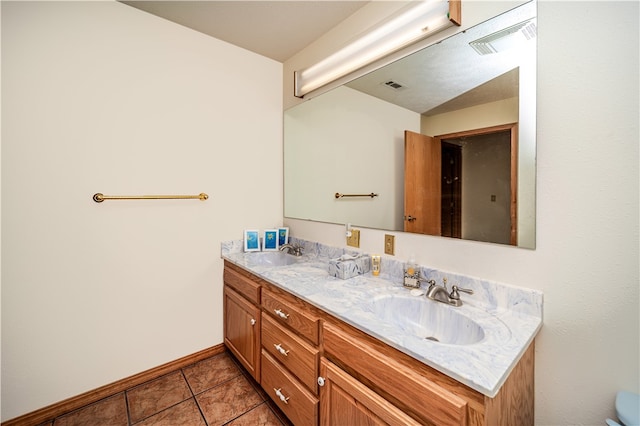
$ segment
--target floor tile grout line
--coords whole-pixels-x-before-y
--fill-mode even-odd
[[[206,392],[218,387],[231,381],[235,379],[240,376],[243,376],[243,372],[242,370],[238,368],[237,374],[225,380],[205,389],[198,392],[194,391],[191,385],[191,384],[186,376],[186,373],[182,372],[185,379],[194,397],[201,395]]]
[[[184,371],[184,368],[181,368],[180,370],[183,377],[186,382],[189,389],[192,395],[192,397],[197,408],[204,422],[205,426],[208,426],[209,424],[203,411],[196,397],[196,394],[193,389]]]
[[[253,378],[230,353],[224,352],[177,369],[147,381],[107,396],[99,400],[57,416],[49,421],[51,425],[55,425],[56,420],[62,417],[105,401],[122,393],[124,400],[128,426],[133,426],[142,422],[158,414],[162,413],[179,405],[191,399],[194,401],[200,413],[205,425],[209,425],[203,411],[198,402],[197,397],[206,392],[228,383],[241,377],[248,381],[252,388],[258,395],[260,399],[259,403],[225,423],[225,425],[252,411],[264,404],[267,408],[276,418],[281,426],[285,425],[279,414],[275,412],[263,395],[260,391],[262,388],[256,387],[256,383]],[[180,373],[188,388],[191,396],[176,403],[157,412],[140,419],[134,422],[131,413],[129,401],[130,392],[175,373]],[[203,362],[224,356],[229,357],[236,369],[237,374],[215,385],[196,393],[188,379],[185,370]]]
[[[266,405],[267,409],[271,410],[266,403],[266,401],[261,401],[261,402],[240,414],[236,416],[224,423],[223,422],[223,426],[227,425],[249,413],[254,410],[255,410],[261,406],[262,405]],[[278,417],[278,416],[273,413],[280,423],[280,426],[282,426],[282,423]]]
[[[291,425],[292,423],[273,401],[262,387],[240,363],[233,355],[230,351],[228,354],[231,359],[236,365],[250,384],[258,394],[268,409],[276,418],[281,426]],[[285,420],[282,420],[284,416]]]
[[[251,375],[233,355],[232,353],[227,351],[229,356],[252,386],[263,400],[269,409],[275,416],[278,420],[281,426],[293,425],[292,423],[263,388]]]
[[[204,393],[221,386],[230,382],[233,380],[237,379],[239,377],[243,375],[239,374],[237,375],[232,377],[228,379],[216,384],[197,393],[193,393],[194,397],[198,397]]]
[[[238,366],[233,357],[231,357],[229,353],[225,351],[220,354],[211,357],[197,362],[184,367],[180,369],[193,395],[196,396],[200,395],[205,392],[221,385],[230,381],[243,374],[243,369]],[[234,376],[222,382],[216,384],[210,387],[199,392],[195,392],[192,387],[190,383],[184,370],[195,366],[201,363],[212,360],[212,359],[224,356],[225,355],[230,358],[234,365],[237,369],[237,374]]]
[[[159,411],[138,420],[139,421],[133,422],[132,421],[131,426],[135,425],[147,420],[152,417],[175,407],[191,399],[193,399],[197,406],[197,401],[195,401],[195,397],[194,396],[190,396],[190,397],[178,402]]]
[[[285,414],[279,414],[275,412],[271,406],[268,401],[265,400],[264,403],[267,408],[271,413],[277,420],[279,424],[279,426],[285,426],[285,424],[282,419],[281,416]]]
[[[196,394],[193,389],[184,371],[181,367],[180,372],[188,387],[188,388],[194,398]]]
[[[131,416],[129,405],[128,393],[126,389],[123,393],[124,393],[125,402],[125,406],[127,414],[127,422],[128,426],[132,426],[133,425],[132,421]]]
[[[233,381],[238,379],[238,377],[243,377],[245,376],[241,373],[237,375],[230,378],[196,394],[195,393],[193,397],[197,406],[205,421],[205,424],[208,426],[209,424],[203,411],[201,407],[197,397],[212,390],[225,385]],[[260,405],[266,401],[260,396],[260,402],[246,411],[229,421],[233,421],[233,420],[238,418],[252,410]],[[255,391],[255,389],[251,388]],[[223,424],[227,424],[227,422]]]
[[[242,376],[244,376],[263,401],[265,401],[268,396],[261,386],[251,375],[239,362],[230,352],[229,354],[230,358],[239,370]]]
[[[190,392],[191,396],[181,400],[152,414],[146,416],[135,421],[129,416],[129,422],[130,426],[137,424],[149,418],[166,410],[174,407],[188,400],[193,397],[189,384],[185,377],[180,368],[178,368],[156,378],[143,383],[128,389],[124,391],[127,396],[128,392],[143,387],[152,383],[168,377],[170,375],[179,373],[182,377]],[[127,409],[129,413],[129,406],[127,403]]]
[[[126,396],[125,391],[120,391],[115,393],[108,395],[90,403],[63,413],[56,416],[39,424],[45,425],[49,422],[53,426],[56,422],[56,421],[64,417],[96,405],[103,403],[107,400],[115,397],[118,395],[123,394],[125,401],[126,405]]]

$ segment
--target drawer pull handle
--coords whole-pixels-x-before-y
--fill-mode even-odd
[[[256,320],[252,318],[250,321],[250,323],[252,326],[256,324]]]
[[[281,309],[275,309],[274,311],[276,315],[277,315],[283,319],[288,319],[289,315],[290,314],[283,313]]]
[[[279,351],[282,355],[287,356],[290,351],[283,348],[282,348],[281,344],[274,344],[275,349]]]
[[[280,400],[286,404],[288,404],[289,397],[285,397],[283,393],[282,395],[281,388],[275,389],[274,387],[274,389],[276,396],[278,396]]]

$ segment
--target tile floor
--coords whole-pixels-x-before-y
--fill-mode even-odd
[[[41,426],[78,426],[82,425],[135,426],[211,426],[215,425],[246,426],[262,425],[269,426],[290,426],[291,424],[256,383],[237,363],[227,352],[221,354],[167,374],[161,377],[114,395],[92,404],[61,416]]]

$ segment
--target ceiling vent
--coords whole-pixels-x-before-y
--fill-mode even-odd
[[[407,87],[398,82],[392,80],[388,80],[383,83],[382,84],[389,88],[393,89],[394,90],[401,90],[406,88]]]
[[[524,42],[535,38],[537,33],[535,20],[528,20],[468,43],[480,55],[484,55],[502,52],[511,49],[520,45]]]

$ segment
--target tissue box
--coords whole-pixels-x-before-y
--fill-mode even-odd
[[[360,255],[355,258],[353,256],[345,255],[336,259],[331,259],[329,262],[329,275],[332,276],[343,279],[347,279],[369,272],[371,268],[371,261],[369,255]]]

